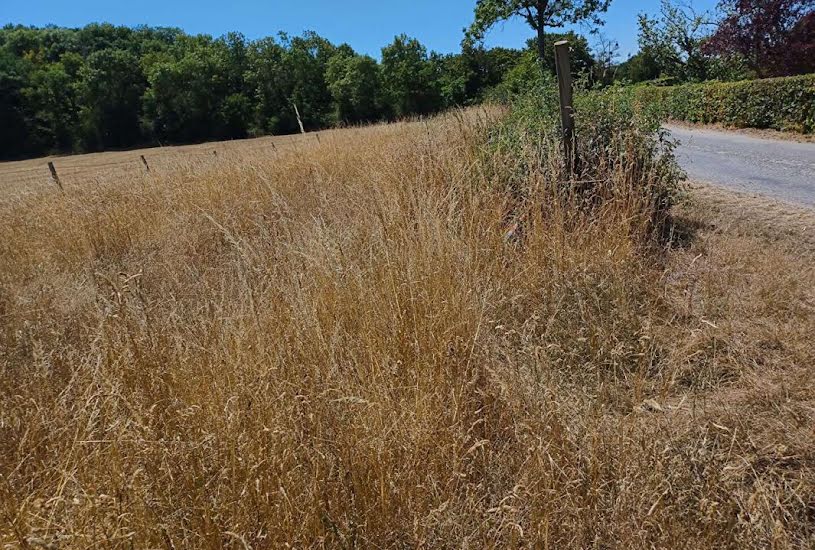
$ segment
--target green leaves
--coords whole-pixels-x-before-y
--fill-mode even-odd
[[[678,3],[673,0],[662,0],[660,16],[654,19],[644,14],[639,14],[639,42],[642,53],[648,58],[652,59],[659,69],[659,76],[672,77],[682,81],[701,81],[710,78],[711,61],[702,49],[708,36],[708,32],[713,24],[712,17],[706,12],[696,13],[691,6]]]
[[[637,104],[657,110],[663,118],[703,123],[718,123],[741,128],[766,128],[804,133],[815,133],[815,75],[735,82],[711,82],[699,84],[688,84],[670,87],[640,86],[633,89]]]
[[[24,154],[28,151],[24,139],[26,135],[28,123],[23,91],[27,78],[28,67],[24,61],[0,48],[0,107],[0,151],[9,157]]]
[[[546,28],[560,28],[569,24],[584,23],[597,26],[603,24],[599,14],[606,12],[612,0],[478,0],[475,8],[474,21],[467,31],[467,37],[472,40],[482,40],[488,30],[497,23],[515,17],[521,17],[538,35],[538,54],[542,58],[544,54],[543,39]]]
[[[129,51],[117,49],[103,49],[90,54],[79,72],[79,95],[82,105],[80,112],[81,135],[84,142],[89,148],[122,147],[131,146],[139,142],[140,133],[139,120],[140,105],[147,83],[139,68],[139,59]]]
[[[381,62],[356,52],[347,43],[338,46],[310,31],[300,36],[281,35],[250,41],[236,32],[217,39],[206,35],[188,35],[177,29],[140,27],[132,28],[95,23],[80,29],[0,27],[0,155],[6,157],[34,156],[54,151],[84,151],[137,146],[149,143],[179,143],[298,132],[297,106],[306,130],[434,113],[451,107],[476,103],[510,76],[510,87],[517,91],[541,80],[533,52],[501,48],[487,49],[466,39],[460,53],[444,55],[429,51],[417,39],[401,35],[383,48]],[[580,10],[598,2],[547,2],[552,18],[582,16]],[[480,21],[511,15],[508,9],[518,9],[521,4],[479,2]],[[586,40],[571,35],[576,72],[592,64]]]
[[[329,59],[326,70],[326,83],[334,101],[336,121],[344,123],[357,123],[377,120],[381,106],[381,81],[380,68],[374,59],[368,56],[357,55],[352,51],[339,51]]]
[[[435,111],[439,106],[440,92],[437,88],[433,65],[428,57],[426,48],[415,39],[404,35],[396,36],[392,43],[382,49],[382,78],[385,96],[397,117],[413,114],[425,114]]]

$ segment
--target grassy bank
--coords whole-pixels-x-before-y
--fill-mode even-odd
[[[813,487],[812,394],[813,270],[792,251],[750,237],[707,234],[703,213],[688,206],[673,223],[668,215],[679,190],[670,155],[644,122],[618,105],[581,119],[581,182],[565,182],[554,127],[544,109],[519,108],[512,112],[470,111],[422,122],[339,132],[277,156],[255,150],[133,178],[103,177],[58,193],[22,194],[0,203],[0,415],[0,542],[15,547],[378,547],[788,547],[812,544]]]

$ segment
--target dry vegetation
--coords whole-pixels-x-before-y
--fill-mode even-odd
[[[67,186],[81,186],[99,180],[116,181],[123,185],[137,181],[146,170],[140,157],[144,156],[152,170],[163,172],[194,167],[198,168],[218,161],[218,156],[242,157],[248,154],[259,155],[274,155],[287,151],[296,151],[319,139],[318,135],[333,134],[333,129],[319,134],[277,136],[243,140],[168,147],[160,147],[138,150],[110,151],[80,155],[59,156],[0,163],[0,203],[20,199],[22,195],[30,195],[53,191],[54,184],[47,166],[48,161],[54,162],[61,181]]]
[[[519,159],[484,145],[493,114],[483,112],[414,124],[336,132],[293,153],[246,151],[128,178],[99,176],[81,184],[2,197],[0,236],[0,546],[10,548],[89,548],[470,547],[613,548],[807,547],[815,544],[815,388],[811,371],[815,354],[815,264],[789,240],[768,248],[762,237],[708,226],[704,204],[684,206],[674,247],[657,246],[652,236],[647,183],[651,175],[624,163],[609,164],[598,190],[605,200],[591,214],[554,195],[557,168],[552,155],[526,151],[524,190],[509,197],[503,183],[517,180]],[[522,236],[506,243],[507,212],[524,213]]]

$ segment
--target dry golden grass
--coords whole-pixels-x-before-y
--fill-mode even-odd
[[[219,161],[218,155],[234,158],[250,154],[272,156],[285,152],[298,150],[322,139],[316,136],[330,135],[336,131],[330,130],[316,134],[280,136],[179,146],[159,147],[137,150],[111,151],[69,156],[56,156],[0,163],[0,202],[25,194],[51,193],[55,187],[47,165],[48,160],[54,163],[61,181],[67,186],[84,185],[101,179],[118,181],[124,184],[134,180],[138,181],[146,170],[140,157],[144,156],[150,168],[155,171],[164,172],[184,166],[199,166]]]
[[[633,174],[620,165],[606,173],[605,204],[590,215],[554,199],[555,155],[536,156],[538,168],[523,181],[528,207],[521,243],[506,243],[503,237],[511,202],[502,187],[517,174],[518,159],[486,149],[484,136],[496,113],[482,112],[414,124],[336,132],[297,150],[275,156],[251,150],[126,178],[100,175],[86,185],[4,196],[0,206],[0,542],[7,548],[549,547],[554,548],[806,547],[815,544],[815,384],[812,380],[815,276],[811,260],[748,235],[732,235],[704,227],[704,206],[687,206],[679,219],[696,233],[682,248],[655,247],[648,231],[647,174]]]

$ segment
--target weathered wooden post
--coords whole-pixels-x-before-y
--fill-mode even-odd
[[[562,135],[566,165],[569,177],[573,176],[577,170],[575,154],[575,131],[573,97],[573,89],[570,62],[569,41],[560,41],[555,43],[555,52],[556,66],[559,88],[560,109],[562,128]]]
[[[148,173],[150,172],[150,168],[148,163],[144,155],[140,155],[140,158]]]
[[[296,103],[293,103],[293,105],[300,130],[301,134],[305,134],[306,133],[304,127],[300,114],[299,110]]]
[[[56,170],[53,162],[49,161],[48,163],[48,167],[50,171],[53,180],[64,194],[64,189]]]

